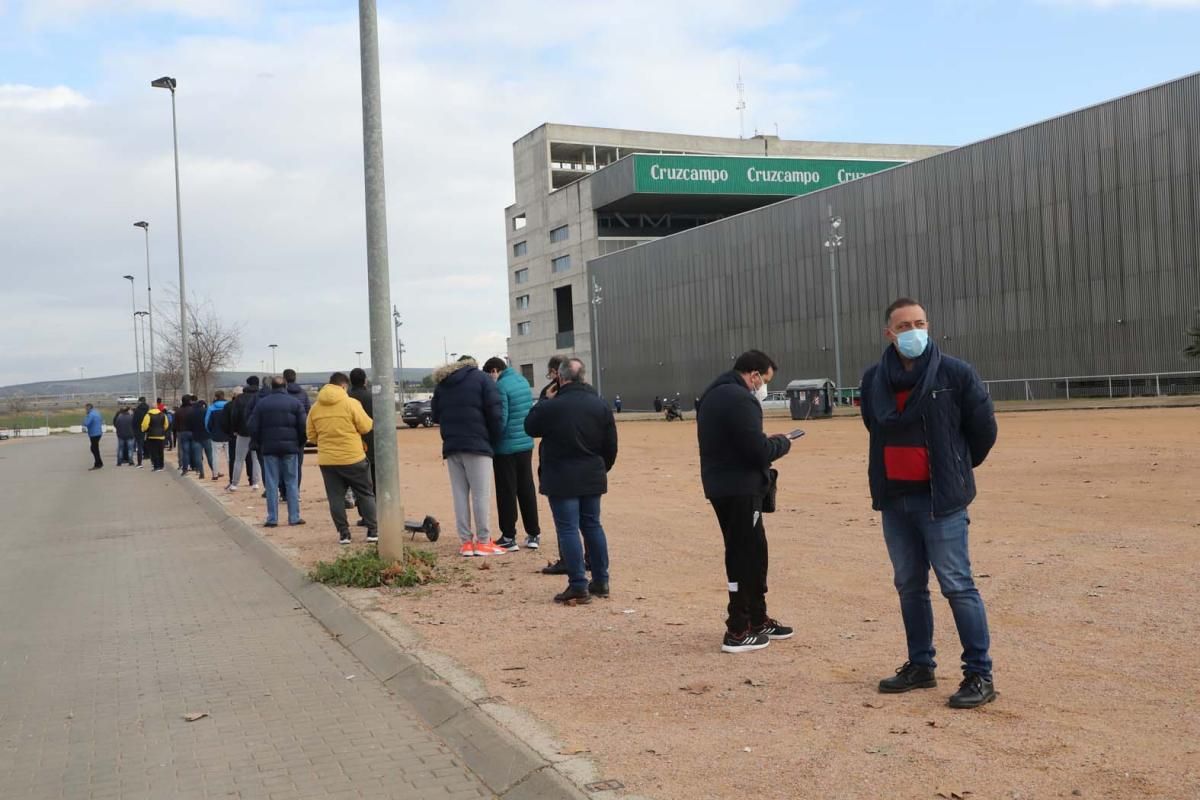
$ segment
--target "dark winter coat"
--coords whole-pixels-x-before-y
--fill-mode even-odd
[[[932,510],[933,516],[944,516],[966,508],[975,497],[977,491],[972,469],[983,463],[998,437],[993,402],[977,373],[968,363],[940,353],[932,341],[928,346],[931,351],[925,374],[908,398],[905,411],[911,408],[923,425],[929,461]],[[868,474],[874,510],[883,509],[887,497],[887,480],[883,454],[886,430],[896,410],[895,396],[887,378],[886,361],[898,358],[890,345],[880,362],[866,370],[860,387],[862,419],[870,434]]]
[[[494,446],[501,438],[502,410],[500,397],[493,380],[477,368],[472,360],[445,365],[437,370],[434,377],[436,385],[431,404],[433,421],[439,424],[443,446],[443,458],[455,453],[470,453],[490,456],[494,455]]]
[[[189,428],[192,433],[194,441],[203,442],[211,440],[211,436],[207,429],[205,422],[207,416],[208,406],[206,402],[202,400],[198,400],[192,404],[190,413],[188,419]]]
[[[178,434],[191,433],[191,422],[193,407],[190,402],[180,406],[175,412],[173,425]]]
[[[370,388],[366,386],[352,387],[347,391],[350,397],[359,401],[367,415],[373,419],[373,399]],[[373,461],[374,455],[374,428],[371,431],[363,436],[363,440],[367,447],[368,459]]]
[[[306,415],[311,410],[311,399],[305,390],[301,386],[296,383],[288,383],[286,387],[288,394],[300,401]]]
[[[233,433],[243,436],[251,436],[248,426],[250,417],[259,398],[259,386],[246,385],[241,393],[230,403],[230,426]]]
[[[306,414],[300,401],[283,387],[272,389],[257,401],[247,423],[250,437],[257,442],[260,454],[274,456],[300,455],[306,439]]]
[[[114,426],[117,437],[121,439],[130,439],[134,438],[135,434],[134,418],[132,413],[121,412],[114,418]]]
[[[149,406],[146,402],[141,402],[133,409],[133,422],[135,434],[136,435],[141,433],[141,425],[142,421],[149,410]]]
[[[616,425],[612,412],[591,386],[580,383],[569,383],[561,386],[555,398],[539,401],[525,418],[524,429],[531,436],[541,438],[539,476],[540,492],[550,497],[579,497],[604,494],[607,490],[607,474],[615,464],[618,448]]]
[[[729,371],[719,376],[702,394],[697,411],[697,424],[702,484],[706,498],[765,495],[769,485],[769,471],[771,463],[790,452],[791,442],[784,437],[767,437],[763,430],[762,407],[737,371]]]

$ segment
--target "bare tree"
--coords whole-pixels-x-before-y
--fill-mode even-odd
[[[31,403],[22,393],[16,393],[8,398],[6,405],[7,412],[11,414],[21,414],[29,411],[32,407]]]
[[[1191,342],[1185,349],[1185,354],[1190,357],[1195,358],[1200,358],[1200,311],[1198,309],[1196,319],[1186,333],[1191,338]]]
[[[201,397],[208,397],[212,392],[215,374],[234,365],[241,353],[242,325],[228,322],[218,316],[210,301],[200,301],[194,297],[188,303],[189,368],[193,393]],[[159,384],[176,396],[183,383],[181,365],[182,359],[178,307],[176,301],[160,312],[167,320],[160,338],[155,341],[162,348],[157,355]]]

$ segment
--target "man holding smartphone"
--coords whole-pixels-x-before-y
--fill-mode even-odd
[[[791,442],[786,435],[765,436],[761,403],[778,366],[761,350],[749,350],[736,359],[732,370],[719,376],[702,394],[697,410],[701,473],[705,495],[712,504],[723,535],[729,598],[727,628],[721,651],[737,654],[767,647],[772,639],[785,639],[793,636],[793,630],[768,616],[766,606],[768,550],[762,518],[763,501],[770,487],[770,464],[790,452]]]

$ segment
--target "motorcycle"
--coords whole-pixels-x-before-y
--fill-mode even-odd
[[[666,421],[683,420],[684,416],[680,408],[680,404],[678,400],[669,400],[664,403],[664,413]]]

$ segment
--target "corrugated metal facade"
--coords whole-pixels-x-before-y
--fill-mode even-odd
[[[678,392],[690,401],[736,354],[752,346],[767,350],[783,367],[772,388],[782,388],[787,379],[834,375],[827,209],[842,217],[845,242],[837,256],[844,383],[850,386],[882,350],[883,311],[892,299],[906,294],[921,300],[929,315],[932,333],[944,351],[971,360],[985,379],[1030,378],[1196,369],[1198,365],[1182,355],[1184,332],[1200,302],[1200,73],[1177,81],[811,195],[800,197],[591,261],[588,270],[602,288],[599,353],[604,395],[621,394],[627,406],[646,405],[652,395]]]

